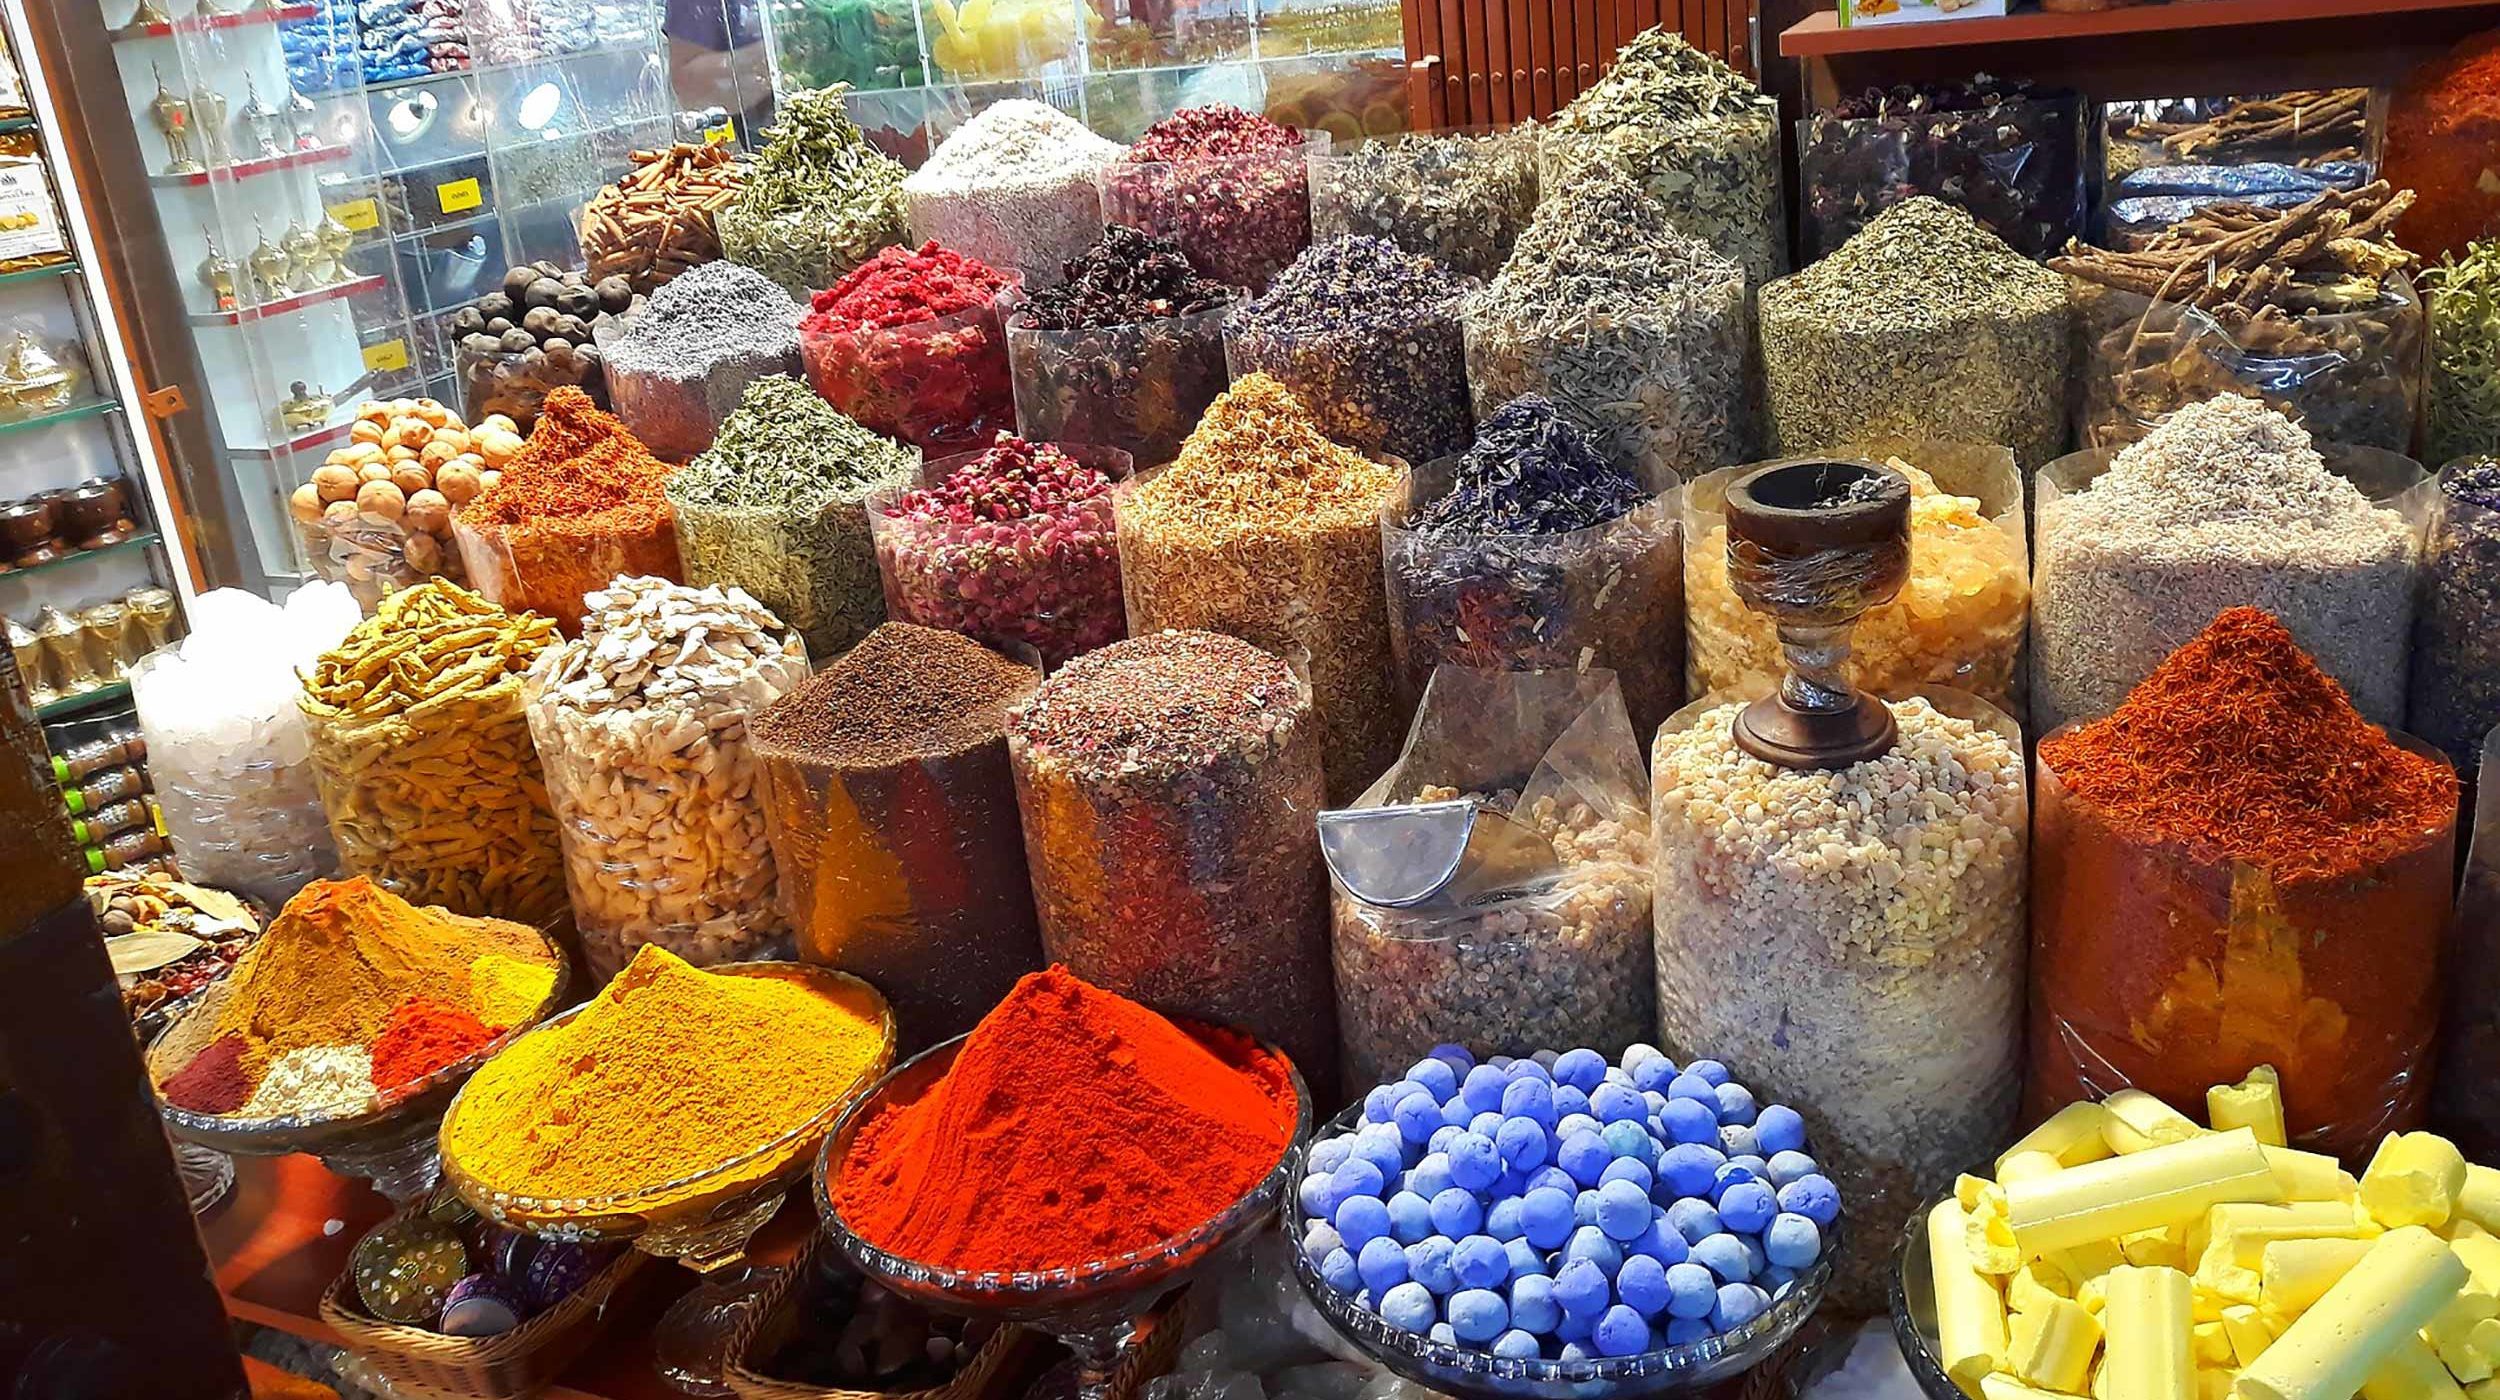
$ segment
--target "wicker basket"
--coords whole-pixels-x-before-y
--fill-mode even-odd
[[[629,1247],[570,1296],[506,1333],[484,1338],[460,1338],[385,1321],[366,1313],[347,1271],[332,1280],[320,1300],[320,1317],[365,1364],[397,1387],[462,1400],[512,1400],[545,1388],[594,1341],[607,1302],[651,1257]]]
[[[1042,1354],[1044,1338],[1012,1326],[998,1328],[964,1368],[946,1384],[918,1392],[892,1394],[885,1392],[830,1389],[775,1378],[760,1371],[786,1339],[788,1327],[776,1324],[801,1284],[812,1275],[820,1251],[833,1247],[820,1232],[814,1234],[744,1316],[731,1339],[726,1383],[744,1400],[1000,1400],[1020,1394]]]

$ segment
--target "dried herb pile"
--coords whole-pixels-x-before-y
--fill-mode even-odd
[[[2436,464],[2469,455],[2500,452],[2500,239],[2485,239],[2471,243],[2462,257],[2451,255],[2423,274],[2422,283],[2427,303],[2430,343],[2425,460]]]
[[[1538,203],[1535,132],[1516,129],[1493,133],[1402,133],[1311,161],[1311,224],[1315,241],[1351,235],[1379,236],[1468,276],[1489,277],[1501,266]]]
[[[845,110],[846,84],[781,98],[771,135],[753,161],[738,198],[715,217],[721,247],[729,258],[765,273],[796,298],[826,286],[883,247],[902,242],[906,236],[904,168],[870,144]]]

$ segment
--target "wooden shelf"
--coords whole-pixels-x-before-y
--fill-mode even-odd
[[[2174,0],[2164,3],[2077,14],[2022,11],[2002,17],[1840,27],[1836,11],[1815,12],[1780,33],[1779,52],[1789,58],[2100,38],[2120,35],[2174,33],[2248,25],[2267,25],[2429,11],[2491,8],[2490,0]]]

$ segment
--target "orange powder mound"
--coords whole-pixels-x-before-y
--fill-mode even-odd
[[[852,1144],[838,1189],[841,1219],[862,1237],[900,1256],[959,1270],[1028,1270],[1076,1267],[1154,1246],[1209,1223],[1275,1168],[1294,1130],[1296,1107],[1287,1062],[1234,1032],[1187,1032],[1157,1013],[1055,968],[1026,976],[970,1035],[947,1075],[917,1102],[884,1111]]]

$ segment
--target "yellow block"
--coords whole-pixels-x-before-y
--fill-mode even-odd
[[[2066,1106],[2023,1137],[1996,1160],[2000,1175],[2007,1160],[2029,1152],[2044,1152],[2067,1168],[2106,1157],[2113,1153],[2104,1136],[2106,1112],[2100,1102],[2080,1101]]]
[[[2430,1322],[2468,1280],[2468,1271],[2446,1243],[2426,1229],[2404,1226],[2373,1240],[2361,1261],[2291,1326],[2241,1377],[2234,1391],[2240,1400],[2350,1400],[2396,1348]]]
[[[1999,1165],[1997,1178],[2000,1185],[2051,1175],[2063,1169],[2063,1164],[2046,1152],[2022,1152],[2007,1156]]]
[[[2465,1400],[2465,1392],[2429,1348],[2417,1337],[2400,1338],[2359,1389],[2363,1400]]]
[[[1958,1202],[1944,1202],[1931,1211],[1927,1224],[1931,1271],[1937,1302],[1940,1362],[1951,1378],[1967,1394],[1977,1397],[1981,1380],[2005,1363],[2009,1340],[2004,1304],[1994,1280],[1973,1267],[1965,1243],[1967,1221]]]
[[[2196,1400],[2196,1348],[2191,1319],[2191,1288],[2187,1276],[2176,1269],[2129,1267],[2114,1270],[2107,1277],[2108,1297],[2101,1323],[2107,1334],[2107,1355],[2104,1365],[2110,1393],[2126,1400]]]
[[[2073,1400],[2072,1396],[2032,1386],[2004,1373],[1994,1373],[1983,1378],[1978,1393],[1984,1400]]]
[[[2465,1184],[2456,1201],[2456,1211],[2486,1231],[2500,1232],[2500,1169],[2469,1164]]]
[[[2056,1267],[2039,1260],[2031,1260],[2006,1278],[2006,1303],[2010,1309],[2017,1312],[2040,1307],[2053,1300],[2072,1299],[2073,1285]]]
[[[2292,1201],[2356,1200],[2358,1184],[2334,1157],[2285,1147],[2266,1147],[2265,1154],[2284,1190],[2284,1199]]]
[[[2426,1329],[2425,1335],[2443,1365],[2460,1382],[2490,1379],[2500,1367],[2500,1320],[2500,1299],[2474,1285],[2457,1294]]]
[[[2009,1339],[2008,1366],[2021,1380],[2053,1390],[2079,1394],[2083,1389],[2104,1331],[2100,1319],[2072,1301],[2059,1299],[2044,1307],[2013,1315]]]
[[[2266,1245],[2261,1259],[2262,1299],[2269,1310],[2286,1321],[2301,1314],[2318,1301],[2368,1253],[2371,1241],[2351,1239],[2280,1240]]]
[[[2248,1366],[2273,1342],[2275,1334],[2256,1308],[2243,1305],[2226,1308],[2220,1320],[2232,1350],[2234,1363],[2241,1368]]]
[[[2359,1183],[2360,1201],[2373,1220],[2390,1229],[2405,1226],[2443,1226],[2456,1208],[2467,1181],[2467,1166],[2459,1150],[2446,1139],[2427,1132],[2391,1134],[2381,1142]]]
[[[2216,1132],[2248,1126],[2263,1144],[2281,1148],[2287,1145],[2279,1076],[2270,1065],[2258,1065],[2238,1085],[2214,1086],[2207,1091],[2209,1124]]]
[[[2209,1134],[2071,1168],[2048,1177],[2013,1184],[2002,1190],[2004,1218],[2023,1253],[2039,1253],[2142,1231],[2192,1223],[2213,1206],[2228,1202],[2281,1200],[2281,1188],[2252,1132],[2243,1128],[2229,1133]]]
[[[2500,1294],[2500,1238],[2485,1236],[2451,1236],[2451,1247],[2467,1265],[2477,1286],[2488,1292]]]
[[[2103,1135],[2112,1150],[2121,1155],[2141,1152],[2152,1148],[2182,1142],[2205,1133],[2205,1129],[2163,1101],[2140,1089],[2125,1089],[2109,1096],[2101,1104],[2104,1110]]]
[[[2229,1365],[2234,1361],[2234,1352],[2222,1322],[2218,1320],[2209,1322],[2197,1322],[2192,1327],[2193,1349],[2196,1362],[2200,1368]]]

